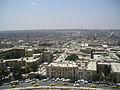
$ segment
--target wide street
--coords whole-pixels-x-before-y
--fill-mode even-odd
[[[56,81],[58,82],[52,81],[43,82],[41,81],[37,81],[37,83],[41,86],[50,86],[50,85],[51,83],[55,83],[55,86],[67,87],[70,87],[74,85],[76,83],[68,83],[68,85],[63,85],[63,83],[62,85],[63,81]],[[16,85],[16,88],[20,88],[33,87],[38,87],[33,85],[34,84],[22,82],[18,85]],[[107,90],[105,89],[110,90],[119,90],[120,88],[120,87],[118,88],[113,88],[115,89],[111,88],[111,86],[106,87],[101,84],[100,84],[95,86],[97,86],[97,88],[101,88]],[[9,85],[2,85],[1,87],[0,85],[0,90],[13,89],[9,87],[11,86]],[[81,83],[79,83],[80,85],[80,87],[85,87],[92,88],[90,86],[92,83],[85,84]],[[55,87],[53,86],[51,86],[51,87]]]

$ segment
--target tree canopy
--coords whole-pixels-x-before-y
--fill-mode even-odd
[[[10,70],[12,73],[14,78],[19,78],[23,72],[23,70],[21,66],[19,64],[15,63],[16,64],[12,64],[11,68],[10,66]]]
[[[78,59],[79,59],[77,55],[75,54],[71,54],[65,59],[67,60],[74,61]]]
[[[30,63],[25,67],[25,71],[26,73],[33,72],[37,71],[38,67],[38,63],[36,62],[32,62]]]
[[[5,77],[6,75],[7,77],[10,72],[11,71],[7,71],[9,70],[5,67],[0,67],[0,78],[1,80],[6,78]]]
[[[38,50],[33,50],[34,55],[35,54],[40,53],[42,53],[46,50],[42,49],[36,49]]]

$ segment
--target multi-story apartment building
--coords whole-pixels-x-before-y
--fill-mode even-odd
[[[11,59],[23,57],[25,56],[25,49],[23,48],[7,48],[9,49],[4,49],[0,50],[0,59]]]
[[[78,75],[76,74],[78,67],[77,69],[77,65],[73,62],[69,62],[65,61],[67,62],[58,62],[49,64],[46,68],[47,77],[53,78],[52,77],[58,78],[57,77],[63,78],[61,77],[68,78],[74,78]]]
[[[50,64],[46,67],[46,73],[47,77],[52,78],[58,78],[56,77],[63,78],[71,78],[76,79],[74,78],[79,79],[84,79],[91,80],[92,79],[92,75],[97,72],[95,71],[97,70],[96,67],[96,62],[91,62],[83,63],[79,64],[81,63],[78,64],[73,61],[64,61],[62,62],[54,62]]]
[[[26,61],[21,59],[10,59],[8,60],[4,60],[0,61],[0,67],[10,67],[14,64],[19,64],[21,66],[26,66]]]

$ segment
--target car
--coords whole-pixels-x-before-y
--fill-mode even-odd
[[[25,82],[28,83],[32,81],[33,80],[27,79],[26,78]]]
[[[59,80],[55,79],[55,83],[56,82]]]
[[[51,81],[55,81],[55,78],[52,78]]]
[[[81,82],[82,82],[86,81],[83,79],[78,80]]]
[[[96,88],[97,86],[93,84],[94,85],[90,85],[91,88]]]
[[[65,79],[66,78],[61,78],[60,81],[64,81]]]
[[[55,83],[51,83],[50,86],[55,86]]]
[[[47,82],[47,79],[42,79],[41,81],[43,82]]]
[[[57,78],[54,80],[55,82],[60,81],[60,80],[61,79]]]
[[[88,81],[84,81],[83,84],[88,84]]]
[[[73,87],[80,87],[80,84],[74,84]]]
[[[64,80],[67,82],[68,82],[72,81],[69,79]]]
[[[82,81],[78,80],[74,82],[79,83]]]
[[[36,81],[32,81],[31,84],[36,84]]]
[[[120,83],[116,83],[117,86],[120,86]]]
[[[36,84],[32,84],[35,86],[39,86],[39,84],[37,82]]]
[[[63,85],[68,85],[68,83],[66,82],[64,82]]]
[[[11,85],[9,84],[11,83],[8,82],[4,83],[4,85]]]
[[[47,81],[51,79],[50,78],[46,78]]]
[[[16,85],[12,85],[9,87],[14,88],[16,87]]]
[[[11,81],[11,85],[18,85],[19,84],[19,80],[15,80],[17,81]]]
[[[108,87],[110,85],[104,84],[103,83],[103,87]]]
[[[111,88],[118,88],[118,86],[116,85],[112,85]]]
[[[100,84],[100,82],[98,81],[96,81],[92,83],[96,84]]]

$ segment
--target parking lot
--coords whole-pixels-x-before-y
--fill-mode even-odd
[[[67,84],[65,85],[62,84],[66,81],[56,80],[52,80],[54,79],[48,80],[44,79],[40,80],[34,80],[36,79],[32,80],[25,80],[18,83],[20,84],[16,85],[17,86],[13,88],[21,88],[22,87],[23,88],[30,87],[45,86],[51,86],[49,85],[51,84],[55,84],[54,85],[50,85],[52,86],[51,87],[57,86],[66,87],[72,87],[76,85],[74,84],[78,84],[80,85],[75,87],[86,87],[91,88],[91,85],[93,85],[93,83],[85,83],[85,84],[81,82],[67,82]],[[96,88],[100,88],[104,89],[115,90],[113,89],[118,90],[120,89],[120,87],[116,88],[111,88],[111,86],[106,86],[103,84],[95,84],[96,86]],[[10,87],[10,83],[6,83],[8,84],[5,84],[1,86],[0,85],[0,90],[9,89],[13,87]],[[39,84],[35,86],[36,85],[31,83],[34,81],[35,81],[35,83]]]

